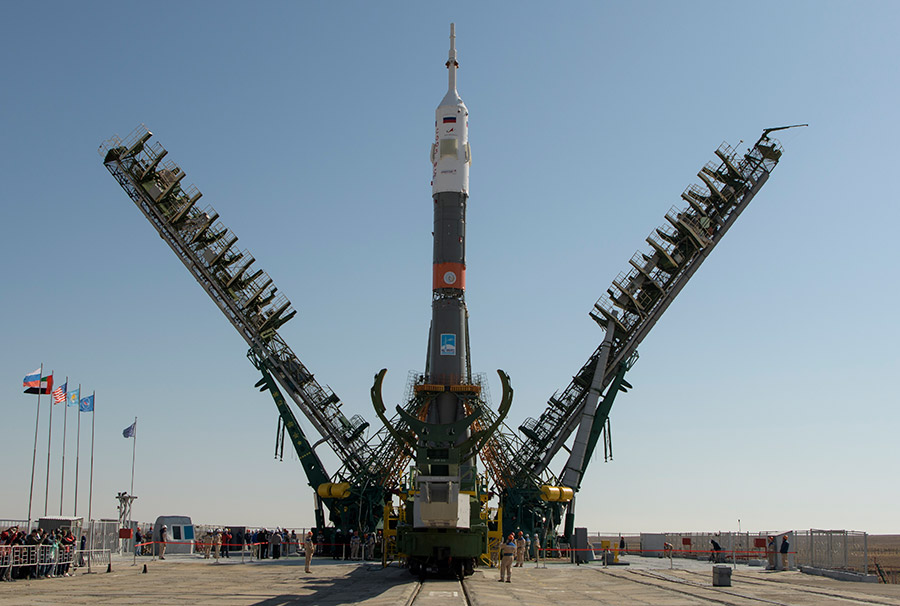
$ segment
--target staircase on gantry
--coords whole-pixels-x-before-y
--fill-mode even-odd
[[[527,418],[519,428],[521,437],[506,431],[498,434],[485,447],[486,451],[507,453],[494,469],[496,485],[503,489],[507,501],[504,524],[530,528],[534,520],[552,514],[552,504],[542,503],[538,489],[541,484],[565,486],[578,490],[597,441],[603,432],[609,433],[608,415],[616,394],[630,387],[623,377],[637,359],[637,348],[675,298],[766,182],[782,154],[780,144],[769,136],[771,132],[791,126],[765,130],[757,142],[740,156],[724,142],[715,152],[716,157],[697,173],[702,184],[689,185],[682,194],[684,208],[672,207],[665,217],[666,223],[647,237],[648,251],[636,253],[629,261],[629,269],[619,274],[605,294],[596,303],[589,314],[605,332],[604,339],[563,391],[553,395],[539,418]],[[568,454],[563,468],[554,474],[548,467],[563,448]]]

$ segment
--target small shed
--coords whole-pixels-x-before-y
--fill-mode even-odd
[[[83,524],[83,517],[61,516],[46,516],[39,518],[38,523],[39,528],[49,532],[59,529],[70,530],[76,538],[80,538]]]
[[[189,516],[173,516],[159,516],[153,526],[152,539],[157,544],[160,540],[160,531],[163,526],[167,526],[167,537],[166,554],[191,554],[194,550],[194,542],[195,536],[193,523]],[[154,554],[158,553],[158,546],[154,545]]]

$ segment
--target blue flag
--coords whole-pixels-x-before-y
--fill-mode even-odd
[[[94,409],[94,395],[93,395],[81,399],[79,403],[79,412],[92,412]]]
[[[67,406],[74,406],[79,403],[80,397],[80,390],[77,391],[69,392],[67,398]]]
[[[134,437],[136,430],[136,420],[133,424],[123,430],[123,437],[127,438]]]

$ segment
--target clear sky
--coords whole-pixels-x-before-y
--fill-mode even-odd
[[[516,392],[509,425],[540,414],[549,396],[565,387],[604,335],[586,314],[669,209],[722,142],[753,142],[765,127],[808,122],[810,127],[783,133],[784,156],[768,183],[642,344],[639,361],[627,378],[635,387],[612,408],[614,462],[593,461],[579,499],[578,525],[609,532],[718,530],[824,527],[896,533],[900,484],[892,479],[898,456],[898,322],[892,308],[900,294],[892,269],[900,214],[890,179],[897,171],[897,2],[760,2],[756,3],[684,2],[451,3],[283,2],[22,2],[5,4],[0,47],[3,59],[0,165],[3,176],[0,247],[8,276],[2,288],[2,426],[4,458],[0,518],[26,516],[37,398],[21,394],[20,379],[40,364],[97,396],[93,516],[115,518],[115,492],[129,490],[132,446],[120,433],[138,416],[135,519],[185,513],[200,523],[311,526],[313,493],[295,456],[273,461],[277,412],[269,396],[253,389],[259,375],[245,359],[246,345],[103,167],[97,147],[145,122],[197,187],[299,311],[279,332],[310,369],[342,398],[345,412],[376,421],[368,395],[374,373],[386,366],[385,400],[399,402],[409,370],[423,370],[430,309],[432,209],[428,152],[433,136],[433,111],[445,93],[449,22],[456,21],[460,93],[469,108],[473,161],[468,216],[468,302],[474,370],[489,373],[495,398],[501,393],[494,369],[506,369]],[[54,410],[49,513],[59,513],[63,410]],[[43,514],[48,422],[45,396],[40,419],[34,511]],[[68,416],[64,514],[72,511],[75,415]],[[86,513],[90,416],[83,417],[79,513]],[[322,450],[327,468],[336,471],[335,457]]]

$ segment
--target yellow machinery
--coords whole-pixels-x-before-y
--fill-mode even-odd
[[[480,559],[483,564],[490,567],[494,567],[499,564],[500,549],[503,538],[502,517],[503,511],[503,507],[493,508],[486,507],[487,499],[485,494],[481,497],[486,505],[482,511],[482,517],[487,523],[488,528],[485,553],[481,554]]]
[[[574,497],[574,490],[571,488],[563,486],[559,486],[541,485],[541,500],[547,502],[570,502]]]

